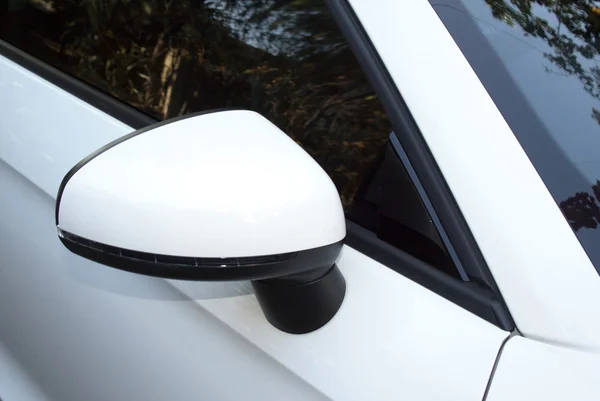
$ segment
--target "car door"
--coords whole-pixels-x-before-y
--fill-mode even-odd
[[[395,399],[400,398],[481,400],[500,349],[514,324],[468,229],[431,156],[416,151],[427,147],[417,131],[387,120],[390,103],[381,106],[362,69],[378,59],[374,53],[356,51],[356,36],[365,34],[349,5],[327,7],[324,2],[257,3],[148,1],[138,3],[98,0],[87,2],[16,1],[5,4],[0,16],[0,258],[0,396],[5,401],[15,399],[93,400],[170,399]],[[342,308],[327,325],[312,333],[300,335],[285,334],[267,323],[248,283],[205,283],[158,279],[115,270],[83,259],[64,250],[55,233],[54,206],[61,179],[82,158],[111,141],[152,122],[196,111],[235,106],[259,111],[298,142],[320,163],[337,185],[348,218],[346,243],[338,263],[348,285]],[[426,166],[434,172],[432,178],[417,174]],[[343,25],[344,37],[333,20]]]

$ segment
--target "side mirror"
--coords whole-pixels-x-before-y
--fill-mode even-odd
[[[56,206],[56,222],[60,239],[69,250],[83,257],[108,266],[136,273],[165,278],[202,281],[251,280],[259,302],[269,322],[285,332],[300,334],[313,331],[327,323],[341,306],[345,293],[345,282],[335,263],[340,253],[345,235],[345,219],[337,190],[329,177],[312,158],[291,139],[261,115],[250,111],[234,110],[199,114],[168,120],[134,132],[107,145],[87,157],[67,173],[59,189]]]

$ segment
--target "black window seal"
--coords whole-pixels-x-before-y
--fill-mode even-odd
[[[345,244],[428,289],[487,321],[506,331],[511,331],[515,329],[514,322],[501,301],[490,291],[474,283],[460,280],[449,275],[392,245],[381,240],[372,232],[351,221],[346,220],[347,233]]]
[[[449,211],[435,207],[439,201],[447,198],[449,191],[426,145],[398,91],[349,5],[343,2],[327,2],[334,17],[358,59],[375,91],[380,98],[395,129],[395,133],[407,153],[418,155],[410,160],[438,215],[450,238],[457,234],[455,230],[449,230],[448,218],[443,218]],[[492,280],[493,290],[456,279],[446,274],[377,238],[375,234],[347,220],[347,244],[377,261],[385,265],[504,330],[511,331],[516,327]],[[156,119],[103,92],[0,39],[0,54],[51,83],[136,130],[157,123]],[[471,279],[475,276],[467,269],[471,260],[463,255],[466,251],[454,240],[453,244]],[[440,181],[448,193],[432,192],[430,187]],[[472,239],[475,250],[479,251],[467,226],[468,238]],[[475,266],[487,268],[484,263]],[[477,260],[476,255],[471,255],[471,259]],[[458,218],[463,219],[459,211]],[[423,168],[428,174],[423,175]]]
[[[459,274],[464,281],[469,281],[468,276],[456,252],[453,247],[451,242],[438,216],[413,167],[409,159],[396,134],[392,132],[389,139],[392,147],[396,154],[400,159],[405,168],[431,219],[433,224],[438,232],[439,236],[447,251],[451,259],[454,263],[457,269]]]

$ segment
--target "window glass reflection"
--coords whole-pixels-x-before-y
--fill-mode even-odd
[[[600,161],[600,1],[567,1],[478,0],[474,1],[430,0],[437,12],[478,75],[520,142],[598,270],[600,265]]]

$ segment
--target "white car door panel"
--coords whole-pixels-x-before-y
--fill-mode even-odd
[[[40,389],[37,384],[22,367],[0,343],[0,390],[0,396],[5,400],[38,401],[45,401],[49,400]]]
[[[66,172],[84,157],[109,142],[132,131],[130,127],[56,87],[38,76],[1,56],[2,68],[0,76],[0,108],[3,112],[0,124],[2,131],[0,138],[0,158],[22,174],[46,193],[54,197]]]
[[[128,132],[132,129],[0,56],[0,208],[0,274],[0,342],[12,356],[0,361],[2,365],[17,362],[49,399],[65,400],[254,399],[392,399],[436,400],[441,399],[481,400],[498,352],[507,333],[349,247],[345,247],[338,264],[347,281],[347,294],[341,309],[329,324],[311,334],[291,335],[276,330],[265,320],[248,283],[205,283],[170,281],[131,274],[90,262],[68,252],[57,240],[53,205],[60,181],[73,164],[100,146]]]
[[[600,399],[600,382],[597,377],[600,367],[600,354],[564,348],[549,344],[544,344],[520,337],[512,337],[504,346],[487,395],[486,401],[515,400],[543,400],[550,401],[573,400],[588,401]]]

